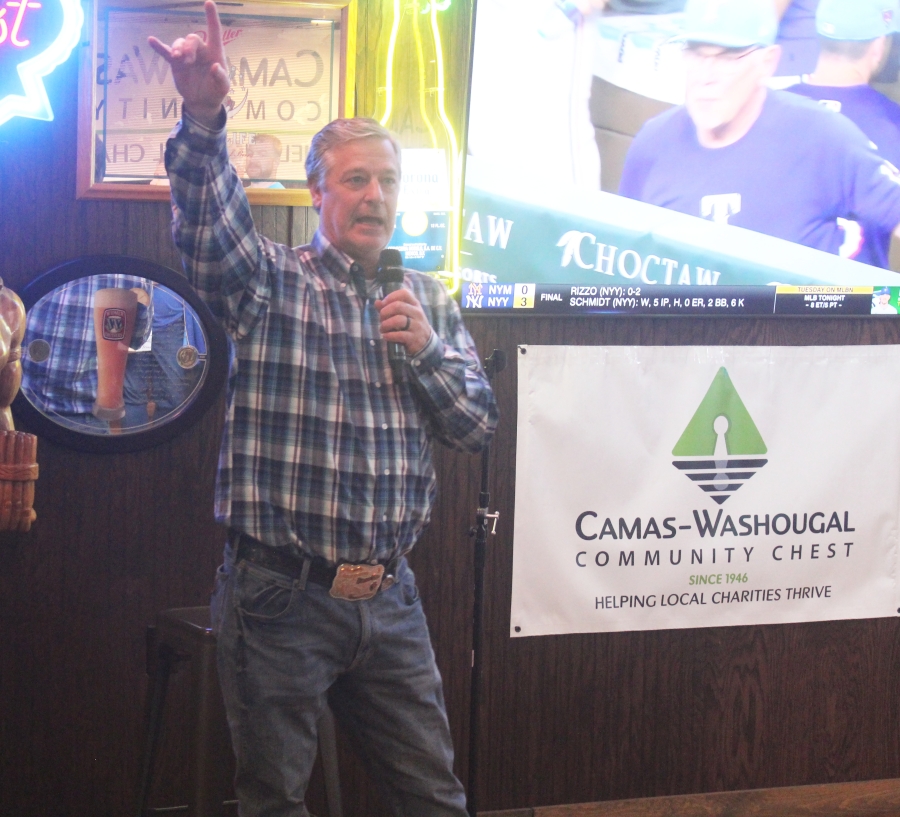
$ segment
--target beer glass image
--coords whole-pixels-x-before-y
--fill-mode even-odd
[[[94,327],[97,350],[98,384],[96,398],[91,412],[99,419],[109,421],[119,420],[125,416],[125,405],[123,397],[124,377],[129,347],[134,329],[138,298],[136,293],[130,289],[109,288],[98,290],[94,295]]]

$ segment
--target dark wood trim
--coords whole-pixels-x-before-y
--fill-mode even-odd
[[[801,786],[625,800],[486,812],[481,817],[862,817],[866,815],[892,816],[900,814],[900,778],[864,782]]]

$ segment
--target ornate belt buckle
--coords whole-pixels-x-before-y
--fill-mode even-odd
[[[379,590],[384,572],[384,566],[380,564],[355,564],[343,563],[338,565],[336,574],[329,592],[332,597],[349,601],[366,600],[373,598]]]

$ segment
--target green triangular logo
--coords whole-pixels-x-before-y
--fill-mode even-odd
[[[722,366],[717,373],[705,396],[672,451],[673,456],[680,458],[672,464],[720,505],[763,466],[768,462],[760,457],[767,453],[767,448],[757,427],[736,390],[726,369]]]
[[[728,429],[723,433],[728,456],[765,455],[767,448],[757,427],[736,390],[726,369],[722,366],[717,373],[710,387],[691,420],[672,451],[673,456],[712,456],[716,454],[716,445],[719,434],[716,429],[716,422],[719,417],[726,417]]]

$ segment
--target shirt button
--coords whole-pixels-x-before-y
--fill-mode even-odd
[[[374,339],[370,339],[369,342],[370,346],[373,346],[373,348],[376,344]]]
[[[388,424],[387,423],[383,423],[382,425],[382,429],[385,430],[389,429],[388,428]]]
[[[376,388],[381,388],[381,384],[380,381],[376,381],[374,385],[375,385]]]
[[[383,521],[386,522],[388,521],[388,516],[387,514],[383,514]]]
[[[390,475],[390,469],[384,469],[384,475]]]
[[[417,367],[420,365],[420,361],[418,360],[414,360],[413,363],[413,365]]]

